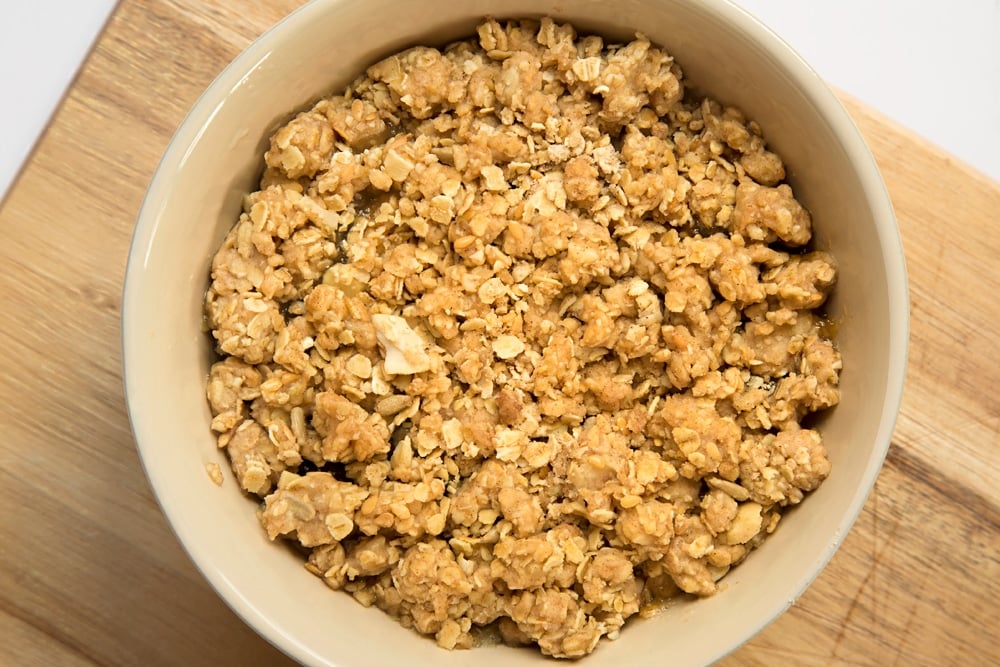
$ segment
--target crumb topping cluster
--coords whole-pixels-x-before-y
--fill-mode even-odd
[[[804,416],[837,404],[840,358],[819,312],[837,276],[832,256],[809,248],[812,220],[786,183],[783,161],[767,148],[759,127],[734,108],[685,93],[681,70],[668,54],[642,37],[617,46],[544,18],[541,22],[482,22],[476,38],[437,49],[417,46],[375,64],[342,94],[323,99],[276,131],[265,156],[266,172],[212,262],[206,313],[220,357],[206,387],[216,433],[242,489],[263,499],[260,520],[271,539],[290,539],[306,553],[307,567],[329,585],[377,607],[446,648],[471,647],[483,631],[561,658],[586,655],[605,636],[614,639],[627,619],[678,593],[711,596],[722,576],[775,529],[784,508],[799,502],[831,472],[820,433],[801,424]]]

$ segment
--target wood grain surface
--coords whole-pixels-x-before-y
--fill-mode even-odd
[[[248,3],[231,0],[127,0],[121,3],[0,212],[0,363],[0,665],[287,665],[291,662],[248,629],[212,592],[178,545],[150,493],[131,438],[120,379],[119,316],[122,281],[132,227],[147,183],[171,135],[204,86],[251,40],[302,2],[295,0]],[[900,221],[913,297],[911,352],[903,408],[884,469],[862,515],[829,566],[795,606],[756,638],[724,661],[723,665],[1000,665],[1000,407],[1000,279],[1000,186],[857,103],[846,101],[882,167]]]

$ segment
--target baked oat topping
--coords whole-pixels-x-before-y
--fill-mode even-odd
[[[774,530],[784,509],[799,502],[831,472],[820,433],[802,424],[804,417],[837,404],[840,355],[823,328],[821,309],[837,277],[834,258],[810,247],[813,222],[787,183],[781,158],[769,150],[758,125],[738,110],[686,91],[681,70],[669,54],[640,35],[624,46],[547,20],[480,23],[477,37],[439,49],[417,46],[375,64],[342,93],[319,101],[273,134],[260,183],[214,258],[205,310],[220,358],[207,381],[213,428],[242,489],[262,499],[261,521],[270,539],[290,539],[308,554],[306,567],[331,587],[377,607],[446,648],[468,648],[490,631],[510,644],[534,644],[551,657],[581,657],[674,594],[715,594],[721,578]]]
[[[224,480],[223,474],[221,468],[218,463],[212,462],[205,465],[206,472],[210,479],[216,486],[220,486],[223,484]]]

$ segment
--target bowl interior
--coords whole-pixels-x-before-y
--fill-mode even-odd
[[[669,655],[673,664],[702,664],[717,659],[750,637],[791,604],[832,555],[861,508],[887,449],[901,390],[906,342],[906,293],[902,254],[890,206],[871,156],[841,106],[817,76],[783,44],[750,17],[724,1],[455,0],[317,0],[291,16],[243,53],[204,94],[175,136],[151,184],[136,227],[124,294],[123,337],[127,394],[134,432],[149,479],[176,533],[199,568],[238,614],[279,647],[304,663],[360,666],[405,663],[511,665],[543,662],[535,652],[498,647],[449,654],[374,610],[361,608],[347,595],[332,593],[306,571],[292,551],[268,543],[249,500],[242,496],[211,436],[203,387],[211,357],[202,322],[202,304],[210,257],[237,216],[242,195],[253,188],[269,133],[295,111],[343,86],[380,57],[415,43],[441,44],[471,34],[480,17],[550,16],[572,22],[580,32],[596,32],[617,40],[629,39],[638,27],[677,58],[688,80],[721,101],[739,106],[762,125],[766,137],[790,167],[789,179],[814,217],[818,245],[835,253],[842,271],[829,311],[839,323],[839,344],[844,355],[843,401],[822,423],[835,471],[822,487],[783,520],[780,530],[725,579],[725,589],[712,599],[677,604],[651,620],[630,623],[620,640],[601,646],[587,664],[620,664],[624,660]],[[208,461],[222,464],[226,480],[221,489],[212,484],[203,468]]]

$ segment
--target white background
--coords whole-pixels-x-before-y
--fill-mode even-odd
[[[837,88],[847,92],[1000,181],[1000,0],[952,0],[948,2],[920,2],[916,0],[735,0],[780,35]],[[0,0],[0,198],[10,185],[115,5],[114,0]]]

